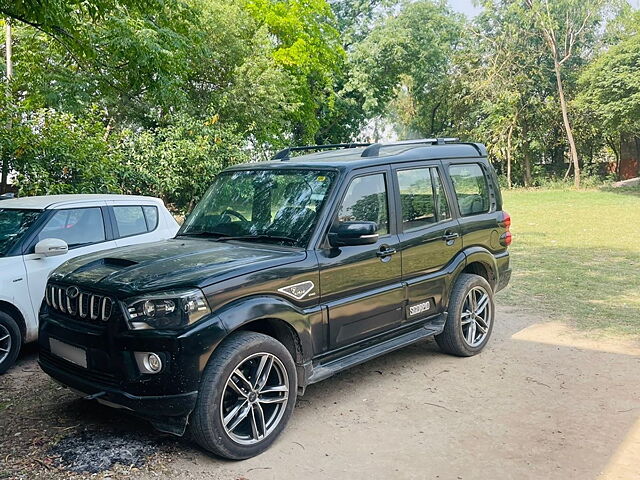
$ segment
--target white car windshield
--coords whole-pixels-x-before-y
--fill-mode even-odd
[[[42,210],[20,209],[6,209],[0,208],[0,257],[5,256],[14,245],[15,245],[42,213]]]

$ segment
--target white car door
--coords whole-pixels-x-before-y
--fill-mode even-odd
[[[47,238],[56,238],[66,241],[69,247],[68,253],[64,255],[48,257],[43,257],[34,253],[26,254],[24,259],[27,275],[28,288],[34,313],[36,318],[43,299],[47,280],[50,273],[64,262],[81,255],[117,247],[114,240],[109,240],[105,228],[105,213],[99,205],[58,209],[44,226],[38,235],[37,242]]]

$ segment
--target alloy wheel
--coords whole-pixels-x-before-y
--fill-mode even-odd
[[[471,289],[466,295],[461,314],[461,326],[463,339],[467,345],[473,348],[477,347],[482,344],[489,332],[490,328],[492,309],[489,293],[482,287],[476,286]]]
[[[285,412],[289,395],[289,379],[284,365],[275,355],[263,352],[251,355],[239,363],[228,378],[225,385],[220,406],[220,413],[225,432],[234,442],[244,445],[252,445],[262,441],[274,431],[279,424]]]
[[[11,351],[12,345],[12,340],[11,335],[8,329],[4,325],[0,324],[0,363],[2,363],[9,355]]]

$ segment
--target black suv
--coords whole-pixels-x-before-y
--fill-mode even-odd
[[[203,448],[227,458],[242,459],[261,453],[273,442],[289,420],[297,397],[309,385],[354,365],[433,335],[444,352],[461,356],[477,355],[489,341],[494,321],[493,295],[509,282],[510,217],[503,211],[497,179],[483,145],[446,139],[430,139],[388,144],[295,147],[279,152],[271,162],[238,165],[222,172],[172,240],[105,251],[71,260],[51,275],[40,316],[40,367],[54,379],[102,403],[135,412],[162,431],[182,435],[188,427],[193,437]],[[293,157],[293,151],[327,150]]]

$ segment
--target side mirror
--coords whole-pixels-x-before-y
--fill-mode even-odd
[[[331,245],[335,247],[342,246],[353,246],[374,244],[378,241],[379,237],[377,232],[378,226],[376,222],[362,221],[351,221],[349,222],[343,222],[339,223],[332,228],[329,234],[329,241]]]
[[[35,247],[35,253],[42,256],[47,257],[53,256],[64,255],[68,253],[68,246],[66,242],[60,239],[52,238],[46,238],[37,243]]]

